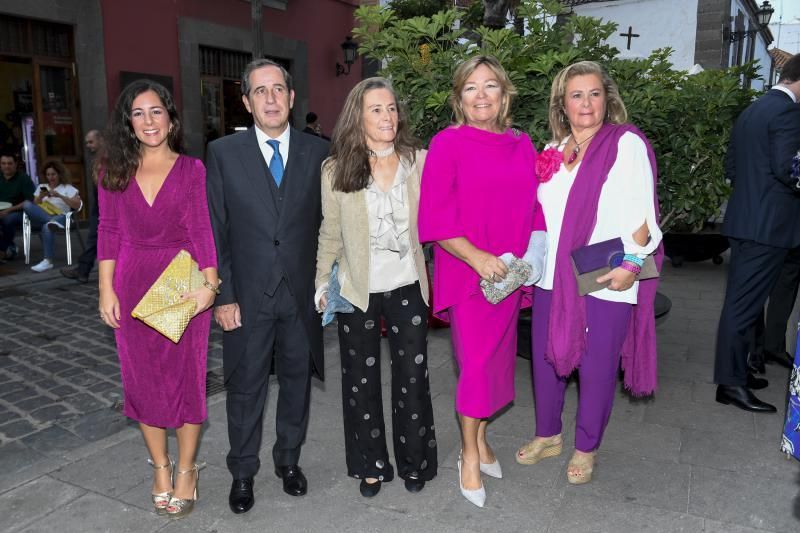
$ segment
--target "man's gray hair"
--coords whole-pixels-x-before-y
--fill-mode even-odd
[[[241,89],[242,95],[248,96],[251,90],[249,77],[252,72],[260,68],[271,66],[278,68],[281,72],[284,78],[288,92],[293,90],[293,83],[291,74],[280,64],[272,60],[261,58],[263,59],[255,59],[248,64],[242,74],[241,85]]]

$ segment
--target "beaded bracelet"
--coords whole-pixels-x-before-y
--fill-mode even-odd
[[[641,272],[641,267],[635,263],[625,260],[619,266],[624,269],[637,275]]]
[[[644,260],[633,254],[625,254],[623,259],[624,261],[628,261],[637,265],[641,268],[644,264]]]

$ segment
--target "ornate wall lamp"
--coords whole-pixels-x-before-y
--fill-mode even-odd
[[[746,38],[756,34],[766,28],[770,21],[771,17],[774,12],[774,8],[770,4],[768,0],[765,0],[756,12],[757,24],[756,28],[748,30],[736,31],[731,31],[730,28],[725,28],[723,39],[724,38],[732,43]]]
[[[345,75],[349,75],[352,66],[355,62],[357,54],[358,45],[353,41],[351,36],[348,35],[343,43],[340,44],[343,51],[345,67],[337,62],[336,65],[336,76]]]

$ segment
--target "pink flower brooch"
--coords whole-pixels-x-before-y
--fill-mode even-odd
[[[536,159],[535,168],[536,175],[541,183],[545,183],[551,179],[553,175],[557,172],[561,165],[563,160],[563,153],[556,148],[552,147],[541,152]]]

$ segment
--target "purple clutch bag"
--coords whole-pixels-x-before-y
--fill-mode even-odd
[[[596,282],[597,278],[604,275],[621,264],[625,255],[623,243],[621,238],[615,238],[579,248],[573,251],[571,255],[574,270],[578,284],[578,291],[581,296],[606,288],[610,282],[601,284]],[[652,256],[647,256],[641,271],[637,278],[639,280],[654,278],[659,276],[655,263]]]

